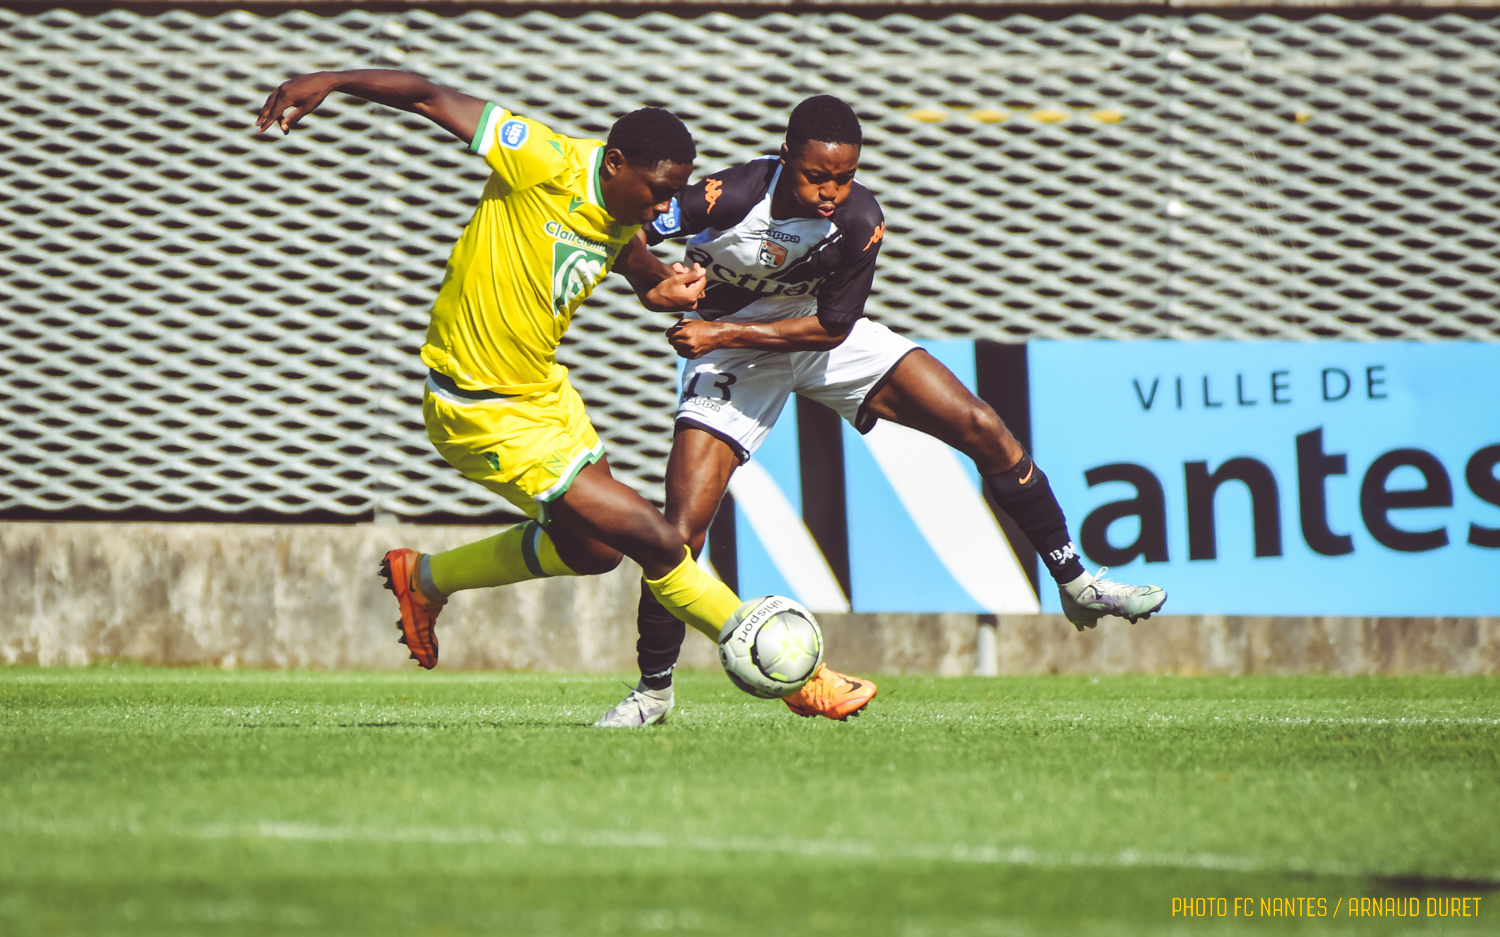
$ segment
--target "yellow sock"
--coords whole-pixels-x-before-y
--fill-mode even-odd
[[[716,643],[723,623],[740,607],[740,599],[724,584],[708,575],[695,561],[690,552],[679,565],[659,580],[645,580],[647,586],[668,612],[706,635]]]
[[[544,577],[575,574],[560,558],[550,537],[537,521],[529,521],[506,530],[494,536],[441,553],[424,556],[419,568],[421,590],[431,598],[445,597],[459,590],[499,586]],[[437,596],[429,595],[436,590]]]

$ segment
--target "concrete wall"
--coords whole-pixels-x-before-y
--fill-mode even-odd
[[[405,649],[396,643],[396,606],[376,572],[384,551],[400,545],[435,552],[477,539],[488,531],[470,526],[248,525],[0,522],[0,594],[7,598],[0,616],[0,661],[78,664],[101,658],[129,658],[173,664],[220,663],[231,667],[386,668],[409,666]],[[625,670],[633,666],[638,573],[623,568],[610,576],[539,581],[460,595],[444,613],[439,628],[441,666],[463,668]],[[713,647],[700,638],[688,646],[693,664],[712,665]]]
[[[405,649],[396,643],[395,606],[375,572],[384,550],[403,545],[433,552],[475,539],[485,532],[475,527],[0,522],[0,662],[76,665],[115,657],[170,664],[211,663],[225,666],[382,669],[407,666]],[[1133,626],[1114,619],[1081,636],[1060,616],[998,616],[998,668],[1001,674],[1061,672],[1292,673],[1500,673],[1500,619],[1352,619],[1348,618],[1162,617]],[[633,670],[638,571],[628,564],[609,576],[541,581],[458,595],[445,612],[439,630],[444,668],[609,671]],[[854,672],[965,674],[976,670],[976,615],[948,613],[822,615],[831,663]],[[710,643],[690,632],[683,664],[716,667]]]

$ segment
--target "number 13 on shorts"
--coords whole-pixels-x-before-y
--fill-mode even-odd
[[[712,380],[712,387],[719,389],[719,399],[727,403],[731,398],[731,392],[730,387],[736,382],[736,377],[733,373],[694,372],[688,378],[686,386],[681,395],[681,400],[687,400],[699,396],[697,389],[700,379],[706,377]]]

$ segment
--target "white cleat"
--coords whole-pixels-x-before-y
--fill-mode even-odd
[[[1132,623],[1149,618],[1162,607],[1168,597],[1166,591],[1157,586],[1134,586],[1105,580],[1106,566],[1073,594],[1065,586],[1059,589],[1062,608],[1067,618],[1079,631],[1096,626],[1100,618],[1110,614],[1125,618]]]
[[[672,689],[650,690],[638,685],[625,699],[603,715],[594,725],[607,728],[638,728],[666,722],[675,705]]]

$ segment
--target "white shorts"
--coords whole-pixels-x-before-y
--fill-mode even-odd
[[[864,434],[877,422],[864,408],[865,402],[884,385],[897,363],[920,346],[868,318],[860,318],[840,345],[827,352],[769,352],[757,350],[721,349],[685,363],[676,415],[677,423],[702,428],[733,446],[742,462],[750,457],[769,433],[790,394],[794,392],[828,406]]]

